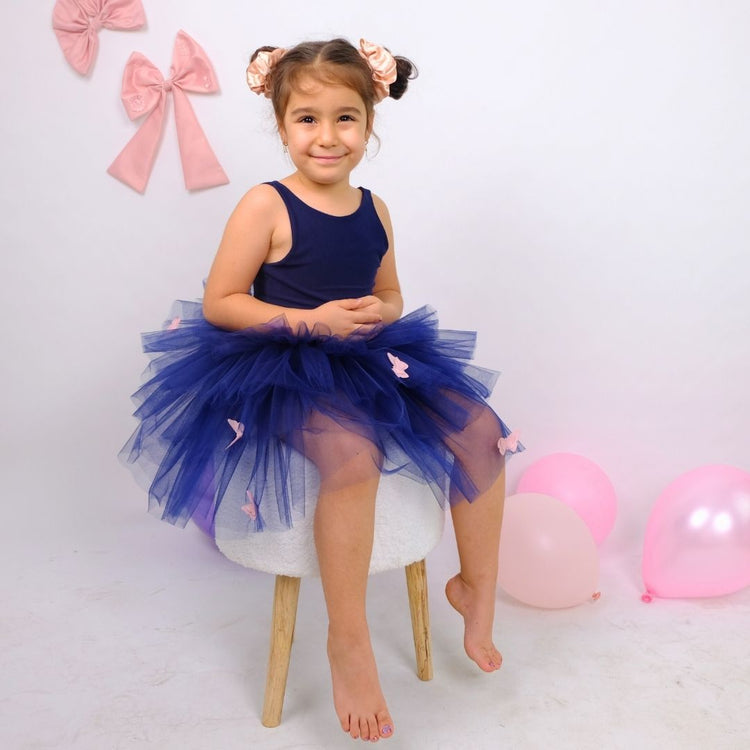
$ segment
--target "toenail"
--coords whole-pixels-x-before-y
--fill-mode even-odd
[[[387,724],[382,727],[382,734],[387,735],[391,733],[392,731],[392,727]]]

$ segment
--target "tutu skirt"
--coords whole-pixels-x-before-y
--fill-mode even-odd
[[[133,395],[139,425],[120,453],[148,489],[150,509],[166,521],[183,526],[191,517],[204,528],[210,527],[221,503],[233,503],[242,507],[243,528],[232,530],[237,533],[288,528],[315,498],[305,498],[305,472],[318,471],[321,479],[343,486],[358,473],[344,470],[361,460],[363,449],[381,472],[400,472],[429,485],[440,503],[473,500],[499,476],[505,456],[524,448],[486,402],[498,374],[471,364],[476,336],[473,332],[440,330],[433,309],[421,308],[365,336],[336,337],[319,329],[292,331],[283,317],[260,326],[238,331],[221,330],[204,320],[200,302],[177,302],[170,323],[161,330],[143,335],[143,347],[151,358],[144,385]]]

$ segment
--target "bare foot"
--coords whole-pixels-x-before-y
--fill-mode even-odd
[[[495,602],[495,585],[484,586],[481,590],[470,588],[459,573],[448,581],[445,591],[449,602],[463,617],[465,626],[464,645],[467,654],[484,672],[493,672],[500,668],[502,661],[502,656],[493,643],[492,636]]]
[[[367,631],[355,636],[350,635],[334,637],[329,628],[328,645],[328,653],[332,677],[334,706],[343,730],[349,733],[353,739],[359,738],[373,742],[391,737],[394,732],[394,723],[388,711],[380,685],[373,651]]]

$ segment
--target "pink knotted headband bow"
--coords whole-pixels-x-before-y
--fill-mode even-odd
[[[228,179],[199,124],[185,92],[210,93],[218,91],[218,84],[211,64],[203,49],[185,31],[180,31],[176,38],[169,78],[165,80],[159,70],[140,53],[135,52],[130,56],[124,71],[121,97],[130,120],[149,115],[136,133],[108,169],[108,173],[140,192],[144,192],[155,160],[165,120],[167,94],[171,91],[173,95],[177,134],[186,187],[191,190],[212,187],[229,183]]]
[[[53,12],[53,27],[66,59],[78,73],[87,74],[93,65],[98,48],[98,31],[101,27],[120,30],[132,30],[140,28],[145,25],[146,20],[141,0],[57,0]]]
[[[361,39],[358,52],[367,63],[371,70],[376,94],[375,101],[379,102],[388,96],[390,91],[390,84],[397,80],[397,65],[394,57],[383,47]],[[247,84],[254,93],[270,97],[270,89],[268,85],[268,78],[274,67],[287,51],[283,48],[277,48],[272,51],[260,51],[247,68]]]

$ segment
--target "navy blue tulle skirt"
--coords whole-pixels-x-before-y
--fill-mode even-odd
[[[151,356],[145,384],[133,395],[139,425],[120,454],[148,489],[150,509],[166,521],[183,526],[191,517],[205,528],[210,527],[221,503],[237,503],[244,512],[245,532],[287,528],[314,498],[305,498],[305,472],[320,471],[320,479],[338,487],[358,480],[364,451],[382,473],[400,472],[431,487],[439,503],[473,500],[499,476],[505,456],[524,448],[486,402],[498,374],[471,364],[476,338],[473,332],[439,330],[435,311],[425,306],[366,336],[335,337],[320,330],[292,331],[283,317],[243,331],[225,331],[206,322],[199,302],[178,302],[165,329],[143,335],[144,350]]]

